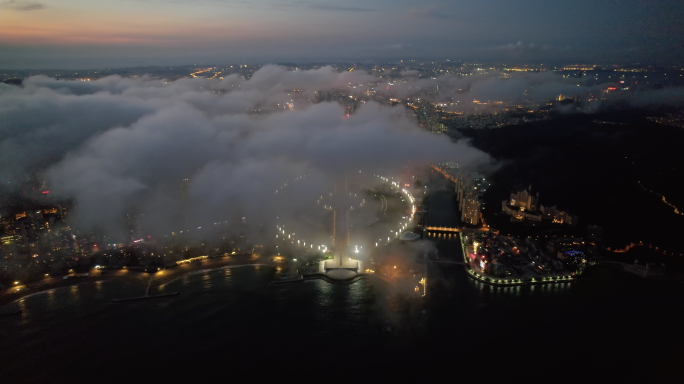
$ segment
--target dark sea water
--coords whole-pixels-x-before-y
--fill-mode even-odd
[[[83,284],[31,296],[1,308],[2,312],[22,309],[22,316],[0,318],[0,374],[1,382],[149,382],[154,380],[245,379],[283,379],[327,376],[329,381],[359,377],[411,378],[472,377],[554,379],[582,378],[623,380],[646,376],[654,383],[678,372],[682,356],[682,285],[646,282],[610,268],[598,267],[589,270],[579,282],[550,286],[503,288],[485,286],[468,278],[461,267],[431,266],[427,299],[405,298],[380,282],[364,279],[347,286],[318,281],[280,285],[270,284],[276,273],[268,267],[242,267],[188,276],[166,286],[163,291],[182,291],[177,298],[110,304],[112,298],[141,295],[140,289],[114,282]]]

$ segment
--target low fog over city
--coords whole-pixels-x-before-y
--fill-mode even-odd
[[[353,99],[365,94],[367,88],[378,88],[378,80],[365,73],[338,73],[329,67],[305,71],[288,71],[285,67],[265,66],[248,81],[235,74],[221,80],[185,79],[170,81],[147,78],[127,79],[116,76],[88,82],[75,82],[39,77],[29,78],[21,87],[2,86],[3,118],[14,123],[3,127],[2,156],[3,191],[18,193],[24,185],[26,174],[44,178],[44,186],[54,198],[74,201],[78,222],[116,230],[130,208],[145,215],[146,233],[160,234],[172,230],[247,216],[270,221],[273,192],[279,184],[300,174],[313,171],[331,176],[361,169],[394,173],[408,163],[452,161],[471,167],[491,166],[493,162],[485,153],[468,145],[467,140],[452,140],[445,136],[436,136],[418,127],[401,107],[391,107],[369,100],[362,100],[351,114],[344,106],[334,102],[314,102],[318,93],[341,89]],[[168,215],[179,210],[184,203],[188,222],[173,222]],[[187,199],[181,200],[181,188],[186,188]]]
[[[285,380],[368,381],[500,380],[671,381],[682,356],[671,343],[684,337],[680,310],[684,272],[684,150],[683,6],[675,2],[545,3],[530,1],[429,2],[380,1],[150,1],[0,0],[0,359],[0,376],[8,382],[281,381]]]

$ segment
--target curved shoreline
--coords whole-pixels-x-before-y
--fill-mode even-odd
[[[565,283],[574,282],[576,278],[543,278],[538,281],[536,280],[530,281],[519,279],[517,279],[521,281],[514,281],[484,277],[476,273],[468,266],[463,266],[467,268],[466,272],[470,278],[488,285],[503,287],[521,286],[536,285],[546,284]]]
[[[48,288],[44,290],[40,290],[35,292],[30,293],[24,296],[18,298],[13,301],[4,304],[0,304],[0,307],[31,297],[71,287],[76,286],[92,284],[96,284],[102,282],[115,282],[127,285],[132,285],[136,286],[138,285],[127,281],[103,278],[98,280],[90,281],[84,281],[82,280],[74,284],[62,285]]]
[[[473,279],[482,283],[489,285],[503,287],[522,286],[546,284],[551,284],[573,282],[577,279],[570,277],[553,277],[541,278],[537,280],[533,278],[529,280],[516,279],[519,281],[514,281],[503,279],[496,279],[483,276],[475,272],[470,266],[469,260],[467,258],[466,246],[462,237],[462,231],[459,235],[459,239],[461,244],[463,259],[465,263],[464,267],[468,276]]]
[[[126,279],[117,279],[112,276],[107,276],[105,277],[101,277],[81,279],[71,279],[57,282],[57,283],[38,288],[34,290],[30,288],[18,293],[8,294],[0,296],[0,308],[5,306],[35,295],[42,294],[68,287],[88,284],[92,284],[104,281],[115,281],[124,284],[143,287],[141,285]]]
[[[164,282],[163,284],[155,285],[153,280],[152,285],[156,288],[160,288],[185,277],[188,276],[196,275],[214,271],[228,269],[244,267],[255,266],[259,266],[272,267],[271,265],[258,263],[259,264],[249,264],[231,265],[213,268],[209,268],[193,271],[189,271],[176,277],[168,282]]]
[[[31,296],[48,292],[57,289],[84,284],[95,283],[102,281],[114,281],[144,288],[148,285],[129,276],[123,276],[105,275],[103,276],[91,276],[77,279],[57,280],[56,282],[33,288],[28,288],[19,292],[4,294],[0,294],[0,308]],[[157,289],[186,276],[205,273],[217,270],[228,269],[236,267],[259,266],[264,266],[269,267],[269,264],[257,263],[249,264],[225,265],[222,266],[198,269],[198,270],[193,269],[185,271],[172,271],[178,273],[178,276],[167,282],[160,284],[155,284],[155,280],[152,280],[151,286]],[[146,274],[145,272],[135,272],[141,275]],[[152,274],[149,278],[153,278]]]

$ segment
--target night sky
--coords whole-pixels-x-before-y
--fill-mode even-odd
[[[501,0],[419,2],[404,0],[346,1],[246,0],[0,0],[0,68],[82,68],[106,66],[154,65],[237,62],[312,61],[407,59],[438,59],[522,62],[584,62],[662,64],[678,64],[684,56],[681,48],[684,41],[684,2],[655,0],[557,1],[523,0],[513,2]]]

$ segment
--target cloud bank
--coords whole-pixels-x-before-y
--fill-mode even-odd
[[[40,76],[27,79],[22,87],[2,85],[0,89],[0,162],[1,194],[20,186],[28,173],[45,174],[52,196],[74,200],[79,224],[96,225],[112,231],[122,228],[125,214],[143,215],[149,231],[165,232],[177,228],[178,221],[195,224],[244,216],[266,218],[273,212],[272,199],[274,189],[286,179],[306,171],[314,171],[330,175],[357,169],[391,171],[411,162],[455,161],[465,165],[488,163],[490,157],[463,141],[453,142],[443,135],[434,135],[419,128],[407,118],[402,108],[392,108],[369,102],[347,117],[347,110],[338,103],[316,103],[299,107],[292,102],[295,89],[300,100],[319,92],[377,80],[365,73],[337,73],[328,67],[315,70],[291,72],[280,66],[265,66],[248,81],[234,74],[222,80],[186,79],[170,82],[146,78],[132,79],[112,77],[90,82],[61,81]],[[263,114],[255,113],[259,105],[288,106]],[[189,181],[185,192],[181,187],[185,178]]]

